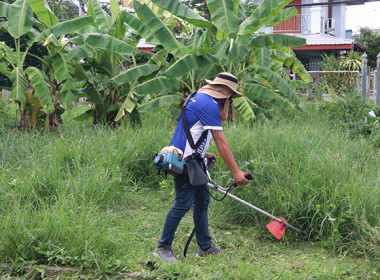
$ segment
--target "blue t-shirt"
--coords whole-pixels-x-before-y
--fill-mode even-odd
[[[205,130],[209,130],[205,142],[200,145],[196,152],[200,156],[204,158],[207,150],[208,150],[211,139],[211,130],[223,130],[220,117],[220,110],[217,101],[212,97],[203,93],[197,93],[189,100],[186,106],[185,116],[187,124],[189,128],[195,144]],[[182,116],[180,118],[170,144],[175,146],[184,152],[184,157],[191,155],[194,151],[190,146],[187,140],[182,123]]]

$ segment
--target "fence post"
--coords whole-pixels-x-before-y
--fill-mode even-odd
[[[361,80],[362,84],[361,86],[363,98],[363,101],[366,102],[367,94],[367,69],[368,71],[367,62],[367,55],[364,51],[364,53],[362,56],[362,75]]]
[[[376,85],[376,104],[379,105],[380,105],[380,52],[377,57],[377,75],[376,82],[377,80]]]

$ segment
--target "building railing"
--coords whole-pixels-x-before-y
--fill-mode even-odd
[[[274,26],[273,31],[275,33],[309,33],[310,19],[310,15],[298,14],[297,14],[283,22],[279,23],[278,25]]]

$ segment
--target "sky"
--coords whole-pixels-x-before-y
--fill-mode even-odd
[[[363,5],[359,5],[347,6],[346,17],[346,29],[352,29],[354,34],[358,32],[360,27],[365,27],[376,28],[380,29],[380,1],[375,2],[370,2]]]

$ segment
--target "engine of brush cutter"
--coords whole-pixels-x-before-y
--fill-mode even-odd
[[[173,152],[163,151],[163,152],[155,154],[153,161],[157,167],[159,171],[159,173],[163,171],[166,175],[168,173],[172,175],[178,175],[183,174],[184,159],[181,155],[175,152]]]

